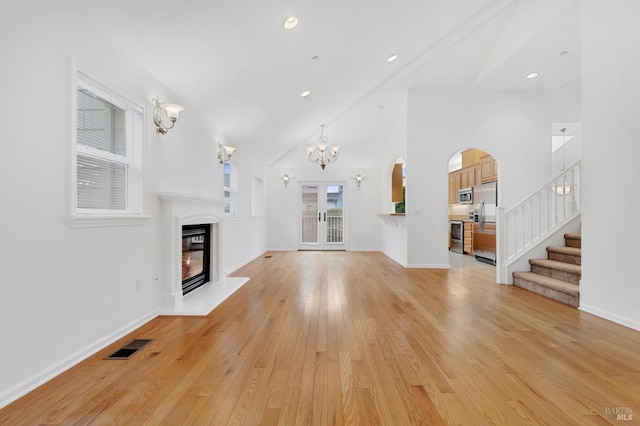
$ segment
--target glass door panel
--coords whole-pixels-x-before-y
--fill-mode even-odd
[[[305,245],[318,246],[320,242],[319,235],[320,228],[319,195],[319,187],[316,185],[302,185],[301,222],[301,245]]]
[[[330,245],[344,244],[343,233],[344,229],[343,200],[343,185],[326,185],[326,235],[325,242]]]

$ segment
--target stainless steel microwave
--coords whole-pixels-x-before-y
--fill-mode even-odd
[[[473,204],[473,188],[465,188],[458,190],[458,203],[461,204]]]

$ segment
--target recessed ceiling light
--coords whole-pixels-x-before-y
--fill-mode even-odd
[[[289,17],[284,21],[283,25],[285,29],[290,30],[296,27],[298,23],[298,19],[295,17]]]
[[[301,92],[300,96],[302,97],[306,97],[310,95],[311,91],[310,90],[306,90],[302,92]]]
[[[398,57],[400,55],[396,54],[394,54],[390,55],[387,59],[387,63],[388,61],[389,63],[395,61]]]
[[[535,72],[531,73],[530,73],[526,75],[527,80],[528,79],[532,79],[535,78],[539,76],[539,74]]]

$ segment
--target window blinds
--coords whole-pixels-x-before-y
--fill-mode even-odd
[[[127,109],[125,102],[121,105],[90,85],[79,81],[77,92],[77,120],[76,179],[77,183],[76,200],[77,212],[87,214],[140,214],[140,171],[136,165],[133,149],[135,136],[141,131],[142,121],[142,113],[133,109]]]

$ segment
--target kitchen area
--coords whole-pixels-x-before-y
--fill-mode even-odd
[[[449,250],[453,253],[472,256],[478,261],[492,265],[496,265],[496,214],[498,197],[497,170],[497,163],[491,155],[483,151],[471,148],[460,152],[449,161]]]

